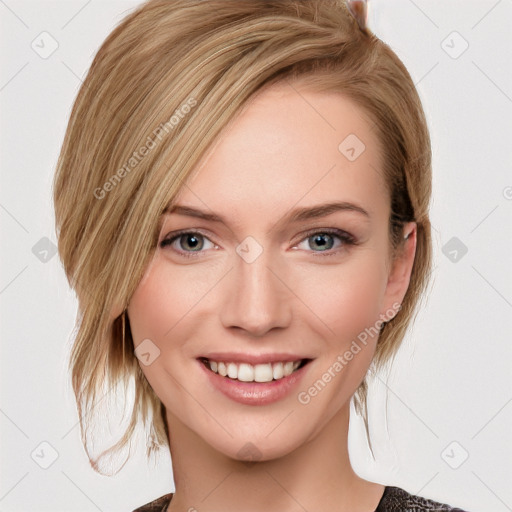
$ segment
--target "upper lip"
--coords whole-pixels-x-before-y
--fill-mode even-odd
[[[285,353],[277,353],[251,354],[227,352],[210,353],[200,357],[197,359],[206,359],[218,362],[222,362],[245,363],[253,365],[259,364],[281,362],[293,362],[311,358],[308,358],[297,354]]]

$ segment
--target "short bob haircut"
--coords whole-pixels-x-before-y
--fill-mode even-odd
[[[408,220],[417,222],[417,247],[410,283],[399,314],[382,326],[373,364],[377,370],[394,357],[426,289],[431,267],[431,228],[428,212],[431,193],[431,143],[420,99],[408,71],[392,50],[352,16],[343,0],[148,0],[131,13],[110,34],[97,53],[74,103],[58,162],[53,187],[59,253],[70,285],[75,289],[79,303],[74,341],[69,362],[80,422],[82,440],[93,468],[100,472],[99,459],[130,444],[137,426],[143,423],[147,438],[147,457],[169,444],[165,409],[147,381],[135,355],[129,325],[123,314],[156,249],[163,211],[173,202],[192,170],[217,137],[255,93],[277,82],[304,85],[317,92],[338,92],[355,103],[372,123],[381,146],[384,176],[390,200],[389,237],[392,256],[398,254],[404,242],[401,229]],[[130,420],[119,441],[95,459],[89,450],[90,415],[103,395],[106,383],[135,386]],[[363,417],[368,433],[366,376],[354,394],[356,411]]]

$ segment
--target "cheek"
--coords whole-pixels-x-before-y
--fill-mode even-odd
[[[345,265],[327,267],[316,273],[311,273],[307,280],[302,279],[301,289],[298,294],[322,322],[326,329],[328,339],[334,340],[334,344],[339,345],[355,338],[366,328],[375,324],[379,317],[382,308],[385,286],[387,281],[384,263],[375,253],[368,251]],[[295,282],[300,283],[298,277]]]
[[[324,272],[321,281],[311,282],[301,290],[303,294],[308,294],[307,304],[314,304],[314,311],[329,329],[324,350],[315,365],[315,371],[312,379],[304,384],[297,398],[312,417],[322,417],[323,421],[312,434],[312,437],[349,401],[366,374],[374,355],[379,329],[375,328],[381,309],[386,280],[386,272],[383,260],[378,256],[379,252],[366,251],[349,264]],[[322,281],[322,287],[317,284]]]
[[[192,359],[184,358],[179,359],[182,364],[175,365],[176,354],[181,353],[186,356],[187,348],[186,340],[191,337],[193,322],[188,321],[195,312],[194,308],[208,289],[207,284],[197,278],[197,272],[192,276],[185,266],[178,272],[174,271],[164,257],[154,259],[131,298],[127,312],[135,350],[140,345],[139,353],[148,351],[151,355],[150,364],[145,364],[141,358],[139,364],[151,387],[163,403],[174,410],[186,411],[187,407],[179,382],[184,382],[190,370],[188,364],[192,364]]]
[[[159,255],[152,263],[130,300],[129,312],[130,324],[135,345],[146,338],[154,339],[156,343],[166,346],[165,341],[173,340],[173,345],[180,340],[174,333],[183,329],[186,322],[181,322],[189,315],[194,314],[196,306],[207,293],[211,285],[211,275],[200,275],[195,265],[181,267],[179,272],[175,271],[163,255]]]
[[[128,310],[128,316],[135,350],[141,344],[140,353],[148,346],[151,353],[158,354],[150,365],[144,365],[142,358],[139,364],[148,381],[155,392],[163,402],[174,407],[184,407],[184,403],[180,403],[181,396],[177,382],[184,382],[188,377],[198,349],[190,340],[196,336],[197,326],[202,324],[206,314],[202,308],[205,298],[218,279],[216,272],[206,266],[184,265],[176,269],[163,254],[157,253],[131,298]],[[177,379],[175,383],[173,377]]]

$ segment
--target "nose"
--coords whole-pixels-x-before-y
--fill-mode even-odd
[[[220,318],[224,327],[240,329],[254,337],[261,337],[273,329],[288,327],[292,316],[292,305],[293,295],[286,285],[287,280],[284,272],[279,270],[279,266],[269,261],[264,252],[256,260],[249,263],[239,256],[235,257],[234,267],[229,274],[222,290],[223,295],[221,303]]]

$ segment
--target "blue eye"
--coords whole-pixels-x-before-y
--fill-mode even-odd
[[[355,245],[355,239],[349,234],[341,230],[335,229],[326,229],[328,230],[314,231],[307,234],[306,238],[301,241],[301,244],[307,243],[311,249],[317,248],[320,250],[313,250],[314,253],[318,253],[323,256],[332,255],[337,254],[339,249],[347,245]],[[332,250],[336,239],[340,242],[337,248]]]
[[[310,251],[317,255],[323,256],[336,255],[348,245],[356,245],[356,240],[348,233],[338,229],[317,230],[306,234],[297,247],[305,243],[310,247],[302,250]],[[169,246],[174,249],[177,253],[186,257],[197,257],[203,252],[203,249],[209,249],[217,247],[210,239],[198,231],[185,231],[170,233],[159,245],[162,249]],[[333,249],[337,239],[339,245]]]
[[[209,242],[213,246],[215,245],[205,236],[200,233],[191,231],[184,231],[173,234],[173,236],[165,239],[160,243],[160,248],[165,248],[167,246],[173,246],[179,252],[186,256],[191,256],[186,253],[199,253],[203,247],[207,249],[211,247],[206,246],[205,241]],[[175,243],[175,242],[182,247],[176,248]]]
[[[329,250],[333,247],[334,243],[334,238],[331,234],[327,233],[319,233],[308,237],[306,240],[310,247],[312,247],[312,244],[317,246],[321,251]]]

